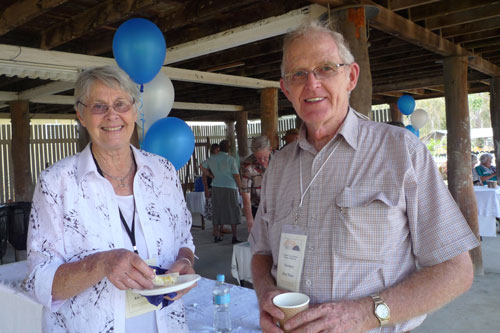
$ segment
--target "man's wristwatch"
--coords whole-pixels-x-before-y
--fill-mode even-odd
[[[384,326],[388,324],[390,319],[390,308],[378,294],[375,294],[370,296],[374,302],[374,313],[380,323],[380,326]]]

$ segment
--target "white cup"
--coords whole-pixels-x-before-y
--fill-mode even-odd
[[[287,320],[302,311],[308,309],[310,300],[308,296],[304,294],[300,293],[292,292],[280,294],[273,298],[273,304],[282,310],[285,314],[285,318],[279,321],[281,329]]]

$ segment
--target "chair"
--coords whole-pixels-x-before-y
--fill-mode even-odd
[[[6,253],[7,248],[8,232],[9,207],[6,205],[0,205],[0,263],[3,264],[3,257]]]
[[[15,250],[19,251],[26,250],[27,246],[27,235],[28,231],[29,219],[31,208],[31,202],[17,202],[9,204],[9,216],[8,237],[9,243],[13,246]]]

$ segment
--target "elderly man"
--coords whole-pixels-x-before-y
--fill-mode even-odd
[[[253,252],[252,267],[254,286],[259,302],[262,329],[266,332],[298,331],[317,332],[406,332],[421,324],[426,314],[437,309],[467,290],[473,281],[473,270],[468,251],[479,244],[442,181],[428,150],[410,131],[370,120],[349,107],[349,94],[356,86],[360,70],[341,36],[316,22],[312,22],[289,34],[284,41],[281,88],[303,121],[297,145],[289,145],[275,155],[264,176],[259,209],[249,238]],[[289,319],[281,330],[275,325],[276,320],[285,316],[272,302],[273,297],[287,290],[298,291],[307,294],[311,301],[310,308]]]
[[[268,166],[272,150],[269,139],[265,136],[254,137],[252,141],[251,149],[253,154],[246,158],[242,164],[240,172],[242,180],[242,186],[241,190],[242,194],[244,213],[246,218],[248,231],[250,232],[254,222],[254,218],[260,202],[260,195],[262,179],[264,173]]]

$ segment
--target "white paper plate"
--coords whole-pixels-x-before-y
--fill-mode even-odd
[[[159,286],[152,289],[143,289],[145,290],[132,289],[132,292],[145,296],[149,296],[160,295],[169,293],[181,290],[189,287],[201,278],[201,276],[197,274],[187,274],[185,275],[180,275],[176,283],[165,287]]]

